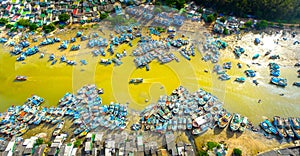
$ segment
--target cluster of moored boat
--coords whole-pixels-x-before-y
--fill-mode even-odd
[[[134,130],[138,130],[143,127],[145,131],[146,130],[156,132],[163,133],[167,131],[180,131],[189,130],[195,135],[203,133],[213,126],[213,117],[217,115],[222,109],[222,105],[215,97],[201,89],[200,89],[194,93],[189,93],[188,90],[181,86],[172,92],[171,96],[161,96],[156,105],[152,106],[149,106],[141,112],[140,116],[141,116],[140,122],[131,127]]]
[[[282,118],[278,116],[276,116],[273,118],[273,122],[267,119],[260,123],[260,127],[265,131],[266,135],[272,135],[276,136],[281,139],[285,138],[288,139],[296,139],[296,140],[300,139],[300,118],[292,117],[286,118]]]
[[[236,132],[236,131],[240,132],[244,132],[248,127],[249,122],[247,117],[241,116],[240,114],[236,113],[232,114],[228,112],[225,110],[219,112],[218,116],[214,116],[216,117],[214,119],[217,124],[219,128],[225,128],[227,126],[229,127],[231,131]]]

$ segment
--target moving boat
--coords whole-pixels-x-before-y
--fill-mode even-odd
[[[264,119],[264,121],[260,123],[261,128],[266,132],[269,134],[271,134],[271,133],[275,135],[279,134],[278,133],[278,131],[276,129],[267,118],[265,121]]]
[[[143,82],[143,78],[134,78],[130,79],[129,83],[135,83],[133,84],[142,83]]]
[[[283,122],[282,118],[281,118],[278,116],[274,116],[273,119],[274,120],[273,123],[278,132],[278,135],[282,138],[287,137],[287,135],[285,131],[283,126]]]
[[[240,114],[235,113],[233,116],[233,117],[230,123],[230,129],[233,131],[237,131],[239,128],[242,121],[241,118]]]
[[[228,124],[230,121],[232,117],[232,116],[228,111],[227,113],[220,118],[219,117],[218,123],[217,123],[220,128],[225,128]]]
[[[25,76],[16,76],[15,80],[18,81],[26,81],[27,79],[27,77]]]

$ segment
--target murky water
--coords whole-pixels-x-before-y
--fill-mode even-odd
[[[233,81],[237,77],[244,76],[243,71],[248,68],[244,63],[242,69],[237,68],[236,64],[238,60],[234,59],[232,52],[228,51],[222,53],[223,57],[222,62],[232,61],[233,68],[227,72],[231,76],[231,80],[224,82],[219,80],[216,74],[211,72],[213,64],[201,60],[202,56],[198,51],[191,61],[182,58],[178,52],[174,54],[180,58],[180,63],[174,61],[170,63],[162,65],[154,60],[150,65],[150,72],[143,69],[137,69],[134,64],[132,56],[127,56],[122,59],[123,64],[119,66],[110,65],[106,66],[99,64],[101,56],[97,57],[93,57],[91,53],[91,49],[85,48],[86,42],[81,42],[82,49],[78,52],[71,52],[67,50],[61,52],[57,50],[59,43],[41,48],[46,54],[44,59],[40,59],[38,54],[26,58],[25,64],[15,61],[16,57],[12,56],[7,52],[7,48],[1,49],[0,54],[0,111],[3,112],[11,105],[20,105],[32,94],[36,94],[46,99],[44,106],[55,106],[60,98],[67,92],[76,93],[77,89],[86,84],[94,83],[99,87],[104,89],[104,95],[101,96],[104,103],[109,103],[114,100],[123,103],[130,102],[129,107],[138,110],[142,109],[149,104],[156,102],[160,95],[169,94],[181,84],[191,91],[194,91],[201,87],[214,95],[224,102],[225,108],[232,112],[237,112],[247,116],[255,123],[261,121],[264,116],[271,117],[275,115],[286,116],[299,116],[300,108],[300,99],[299,88],[291,86],[292,81],[297,81],[296,69],[291,66],[281,67],[281,75],[289,80],[289,85],[284,89],[268,84],[270,76],[269,71],[267,66],[256,66],[252,65],[251,69],[257,70],[259,74],[258,79],[260,86],[255,86],[249,77],[243,85]],[[67,59],[75,59],[78,65],[74,66],[69,66],[58,61],[55,65],[49,65],[52,63],[47,61],[50,53],[55,53],[58,59],[63,54],[67,56]],[[128,83],[129,79],[137,77],[144,78],[144,83],[135,85]],[[26,75],[29,79],[24,82],[14,82],[15,75]],[[74,36],[76,31],[72,33],[65,33],[57,36],[64,40],[69,39]],[[121,45],[115,51],[121,52],[126,48],[129,55],[133,48],[126,45]],[[88,65],[81,65],[79,61],[83,59],[87,60]],[[286,96],[278,96],[283,92]],[[134,45],[138,40],[134,40]],[[208,73],[203,71],[208,69]],[[256,102],[261,99],[261,103]],[[107,59],[112,56],[106,56]],[[75,44],[79,44],[78,40]]]

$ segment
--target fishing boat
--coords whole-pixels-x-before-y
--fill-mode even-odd
[[[245,78],[243,77],[239,77],[235,79],[236,82],[243,83],[245,82]]]
[[[287,137],[287,135],[285,131],[283,126],[283,122],[282,118],[281,118],[278,116],[274,116],[273,119],[273,123],[275,127],[278,132],[278,136],[281,138],[283,138]]]
[[[272,77],[270,81],[270,83],[278,86],[283,87],[287,86],[287,79],[284,78]]]
[[[51,63],[51,65],[54,65],[57,61],[58,60],[53,60]]]
[[[177,130],[177,119],[173,119],[172,128],[172,129],[175,133]]]
[[[256,59],[261,55],[258,54],[255,54],[255,56],[254,54],[252,58],[253,60]]]
[[[233,131],[237,131],[240,127],[241,122],[242,122],[240,114],[235,113],[232,118],[231,122],[230,123],[230,129]]]
[[[100,64],[103,64],[108,65],[112,63],[113,62],[109,59],[101,59],[100,62]]]
[[[248,125],[248,118],[246,117],[242,117],[241,119],[241,123],[239,129],[237,129],[241,132],[244,132],[245,131],[245,127],[246,129]]]
[[[255,77],[256,75],[255,71],[251,70],[245,70],[245,72],[243,73],[245,73],[247,77]]]
[[[80,45],[75,46],[77,45],[72,45],[71,50],[71,51],[75,51],[80,49]]]
[[[294,82],[293,85],[299,87],[300,87],[300,82]]]
[[[269,134],[271,134],[271,133],[275,135],[279,134],[278,133],[278,131],[276,129],[267,118],[265,121],[264,119],[264,121],[260,123],[261,128],[266,132]]]
[[[297,120],[297,118],[291,117],[287,119],[289,119],[289,120],[293,131],[296,139],[300,139],[300,124]]]
[[[217,123],[220,128],[225,128],[228,124],[230,121],[232,117],[232,115],[228,112],[220,118],[219,119]]]
[[[27,79],[27,77],[25,76],[16,76],[15,80],[18,81],[26,81]]]
[[[192,120],[193,119],[189,118],[188,117],[187,122],[186,128],[189,130],[193,129],[192,128]]]
[[[296,137],[295,136],[290,123],[288,119],[286,118],[282,120],[284,120],[283,124],[284,122],[284,129],[288,137],[292,138]]]
[[[129,83],[134,83],[135,84],[142,83],[143,82],[143,78],[134,78],[130,79]]]
[[[204,124],[197,128],[193,129],[192,134],[195,135],[199,135],[205,133],[209,128],[209,123],[205,123],[207,124]]]

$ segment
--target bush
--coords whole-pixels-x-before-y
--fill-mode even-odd
[[[29,25],[29,29],[32,31],[35,31],[38,27],[38,25],[34,23],[30,23]]]
[[[58,18],[59,18],[59,21],[64,22],[68,21],[70,19],[70,15],[65,13],[61,14],[60,14]]]
[[[209,150],[211,150],[219,145],[217,142],[209,142],[211,141],[207,142],[208,151]]]
[[[5,18],[0,18],[0,25],[6,25],[8,22],[9,21]]]
[[[30,21],[27,19],[21,19],[17,21],[17,24],[20,25],[24,27],[28,27],[30,25]]]
[[[242,156],[242,151],[240,149],[236,148],[233,149],[233,154],[236,156]]]

